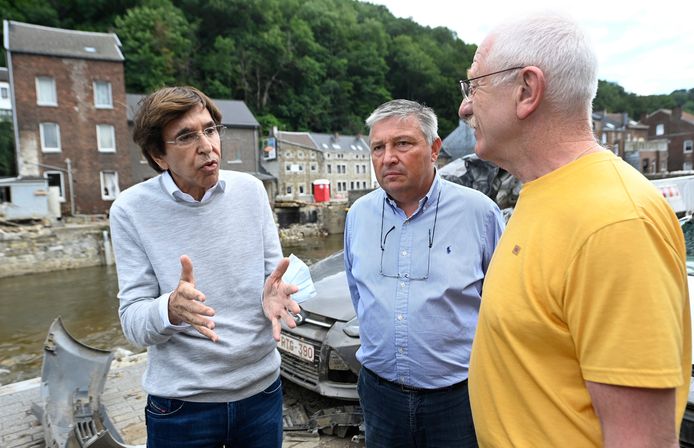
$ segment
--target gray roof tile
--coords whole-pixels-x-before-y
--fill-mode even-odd
[[[4,41],[4,49],[17,53],[23,53],[62,57],[115,61],[123,61],[124,57],[120,50],[121,43],[116,34],[112,33],[87,32],[48,27],[13,21],[4,21],[5,30]]]

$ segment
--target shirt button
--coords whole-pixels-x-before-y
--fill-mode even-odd
[[[405,288],[405,283],[403,282],[401,282],[400,285],[401,288]]]
[[[401,346],[398,350],[400,354],[404,353],[404,348],[402,347]]]
[[[402,276],[407,279],[408,277],[409,279],[409,274],[407,273],[406,273]]]
[[[403,250],[402,253],[403,256],[407,256],[407,251],[405,250]]]
[[[397,317],[398,320],[401,321],[405,318],[404,317],[402,314],[399,314]]]

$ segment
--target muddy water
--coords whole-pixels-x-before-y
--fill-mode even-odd
[[[0,278],[0,386],[40,376],[43,353],[42,346],[51,322],[58,316],[62,316],[65,326],[72,335],[82,342],[93,347],[110,350],[122,349],[135,352],[140,350],[129,344],[122,334],[118,320],[117,279],[115,267],[97,267],[4,278]],[[299,245],[283,247],[285,255],[293,253],[310,264],[342,248],[342,235],[332,235],[326,238],[307,238]]]

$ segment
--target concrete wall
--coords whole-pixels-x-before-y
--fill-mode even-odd
[[[103,231],[108,230],[108,226],[103,224],[68,227],[45,227],[41,226],[25,227],[15,229],[3,227],[0,231],[0,278],[9,276],[85,267],[106,264],[103,245]]]

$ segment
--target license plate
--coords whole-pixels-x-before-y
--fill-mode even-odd
[[[302,359],[310,362],[314,362],[314,349],[313,345],[302,342],[294,338],[281,334],[278,344],[279,349],[292,354]]]

